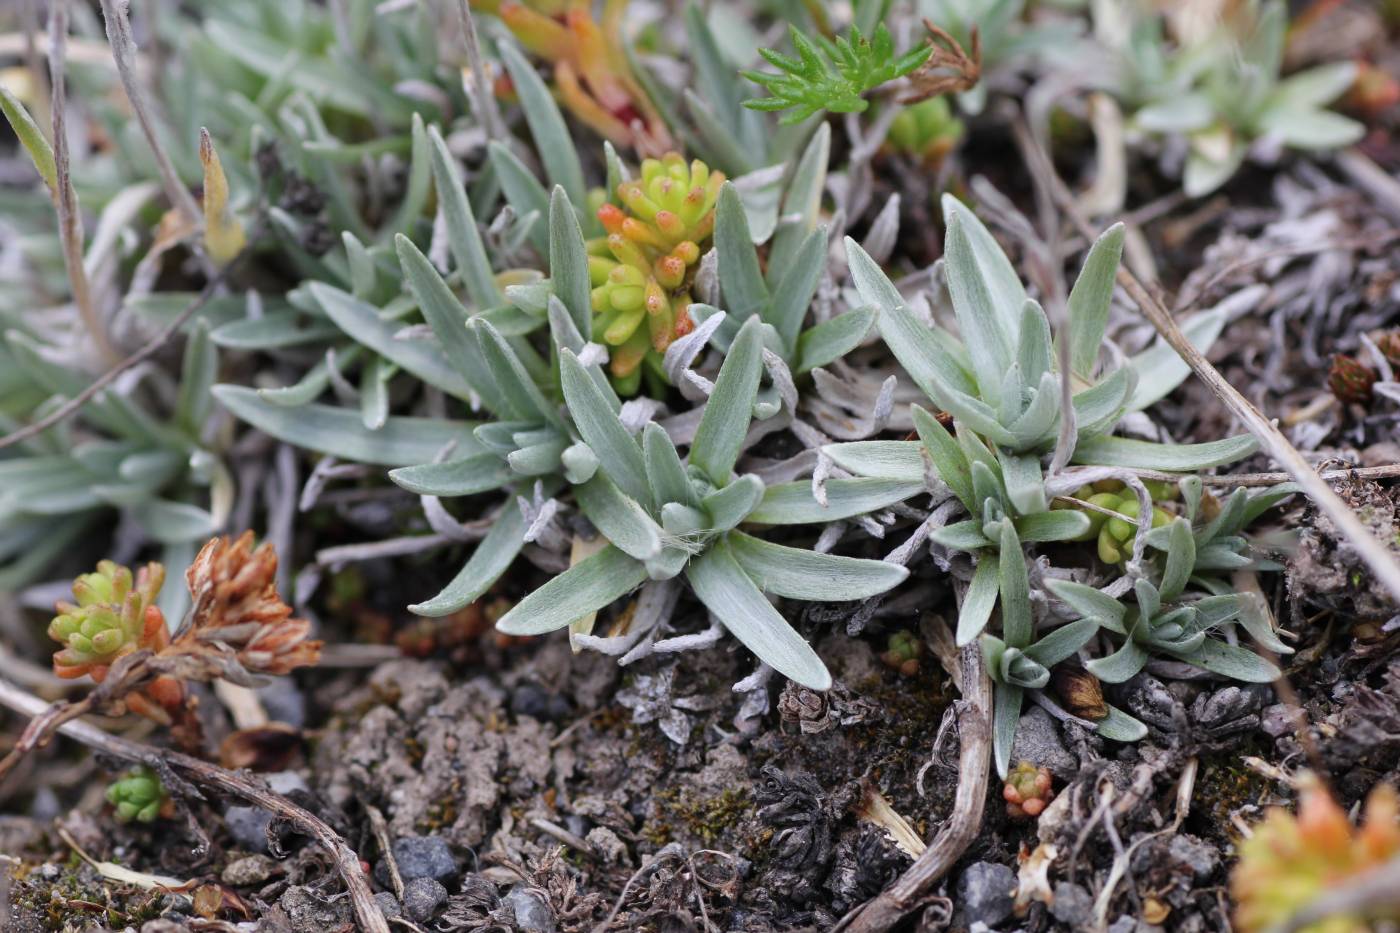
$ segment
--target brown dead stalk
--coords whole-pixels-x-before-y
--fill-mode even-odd
[[[125,760],[172,772],[193,784],[241,799],[287,821],[300,832],[310,837],[331,856],[349,894],[359,928],[370,933],[389,933],[389,926],[373,897],[357,853],[321,819],[271,790],[259,780],[226,770],[197,758],[112,736],[85,722],[68,717],[57,730],[102,753]],[[50,706],[41,699],[0,678],[0,705],[36,719],[45,715]]]
[[[980,36],[976,27],[972,27],[969,53],[952,35],[926,18],[922,22],[929,34],[928,43],[932,51],[929,57],[909,78],[911,90],[900,98],[899,103],[916,103],[939,95],[969,91],[981,79],[982,67]]]
[[[918,908],[930,888],[951,869],[975,839],[980,829],[987,796],[991,746],[992,687],[983,660],[980,646],[974,643],[961,649],[963,699],[958,701],[959,775],[953,810],[943,828],[920,857],[893,884],[872,900],[847,915],[835,929],[849,933],[873,933],[890,929],[909,913]]]

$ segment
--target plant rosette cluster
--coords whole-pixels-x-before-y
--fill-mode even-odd
[[[193,606],[173,635],[155,601],[166,576],[162,564],[150,563],[134,576],[129,569],[103,560],[95,573],[77,577],[72,590],[78,603],[60,602],[48,632],[64,646],[53,655],[54,671],[63,678],[87,676],[100,686],[101,698],[176,729],[182,740],[194,741],[200,727],[186,682],[225,679],[248,687],[260,684],[259,675],[280,675],[318,662],[321,643],[310,639],[310,622],[291,617],[291,610],[277,595],[275,584],[277,556],[268,542],[254,548],[251,531],[234,540],[224,537],[209,540],[185,573]],[[127,659],[121,678],[109,678],[115,665]]]
[[[1027,761],[1021,761],[1007,774],[1003,788],[1003,798],[1007,805],[1008,817],[1014,820],[1025,820],[1037,818],[1054,797],[1052,775],[1048,768],[1038,767]]]
[[[660,357],[674,340],[691,331],[689,283],[693,269],[715,228],[715,208],[725,176],[696,159],[688,165],[680,154],[671,151],[661,158],[642,161],[639,179],[620,182],[615,191],[617,203],[604,203],[596,213],[608,235],[588,242],[592,308],[597,315],[593,327],[610,349],[610,369],[619,391],[628,394],[637,390],[641,375],[639,367],[649,355],[655,374],[662,375]]]
[[[105,791],[105,798],[113,805],[117,819],[122,822],[135,822],[150,823],[157,819],[171,816],[174,812],[173,802],[158,776],[150,769],[144,766],[134,769],[125,776],[111,783]]]
[[[930,531],[934,545],[971,555],[975,566],[959,611],[956,641],[961,646],[979,639],[996,688],[994,746],[998,771],[1005,777],[1024,695],[1047,687],[1056,666],[1119,634],[1126,642],[1108,659],[1086,661],[1087,669],[1103,681],[1118,682],[1139,670],[1150,652],[1162,653],[1239,679],[1269,681],[1277,672],[1257,655],[1209,636],[1223,625],[1240,623],[1273,650],[1284,649],[1251,597],[1233,594],[1211,572],[1259,565],[1240,531],[1292,488],[1282,487],[1252,497],[1241,489],[1207,521],[1201,480],[1188,476],[1180,482],[1181,515],[1157,505],[1178,492],[1173,484],[1143,484],[1133,472],[1142,469],[1190,472],[1233,461],[1256,449],[1248,436],[1192,445],[1157,444],[1112,435],[1121,417],[1162,397],[1187,375],[1179,360],[1153,349],[1100,371],[1099,356],[1122,245],[1122,227],[1111,228],[1094,243],[1069,294],[1068,372],[1060,372],[1058,347],[1044,312],[1028,293],[992,234],[955,198],[944,196],[946,284],[961,339],[915,316],[883,271],[853,241],[846,241],[853,278],[861,297],[879,310],[879,331],[897,359],[938,410],[953,416],[953,431],[919,405],[911,406],[917,441],[862,441],[822,447],[822,457],[858,477],[911,480],[927,478],[928,489],[945,488],[968,516]],[[1037,611],[1030,586],[1026,548],[1067,547],[1096,540],[1106,575],[1126,574],[1138,596],[1139,608],[1131,614],[1117,596],[1093,586],[1045,576],[1043,586],[1062,599],[1076,598],[1069,621]],[[1106,703],[1095,728],[1107,737],[1130,741],[1146,732],[1142,724]],[[1207,346],[1219,330],[1209,314],[1186,325]],[[1162,606],[1180,598],[1189,585],[1210,595],[1188,606]],[[999,606],[1000,632],[986,631]],[[1064,425],[1066,402],[1075,417]]]

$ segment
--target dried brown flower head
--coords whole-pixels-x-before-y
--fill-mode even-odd
[[[185,574],[194,605],[184,624],[176,634],[169,653],[197,655],[214,664],[218,675],[237,683],[250,683],[252,674],[285,674],[293,669],[318,663],[322,642],[308,639],[310,622],[291,617],[292,610],[279,598],[276,588],[277,555],[268,541],[254,549],[252,532],[246,532],[234,541],[226,536],[207,541]]]

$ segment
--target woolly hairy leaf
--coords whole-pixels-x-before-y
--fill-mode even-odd
[[[985,288],[987,307],[994,320],[986,326],[996,328],[1003,346],[1011,347],[1021,312],[1027,297],[1024,286],[1010,261],[980,219],[960,201],[951,195],[944,194],[941,201],[946,227],[952,228],[954,217],[970,251],[971,267],[968,271]]]
[[[262,399],[256,390],[236,385],[215,385],[211,391],[219,403],[243,421],[276,438],[299,447],[331,455],[348,461],[396,466],[406,466],[428,462],[451,443],[459,457],[484,451],[472,435],[476,422],[456,422],[435,418],[391,417],[376,431],[365,430],[357,411],[312,403],[291,409]]]
[[[505,413],[512,410],[506,396],[491,375],[479,343],[466,328],[467,312],[430,262],[406,236],[396,238],[396,248],[405,278],[424,318],[441,344],[446,357],[492,412]]]
[[[822,523],[866,514],[906,500],[924,491],[923,482],[912,483],[894,480],[858,478],[831,480],[825,484],[828,505],[823,505],[814,498],[810,483],[805,481],[773,485],[768,487],[761,502],[747,518],[751,522],[776,525]]]
[[[663,428],[652,421],[643,428],[643,449],[645,464],[645,474],[653,495],[654,501],[659,504],[678,503],[692,507],[700,504],[675,447]]]
[[[1102,436],[1082,439],[1076,448],[1072,460],[1076,463],[1181,472],[1193,471],[1234,462],[1254,452],[1259,444],[1252,435],[1240,435],[1216,441],[1193,444],[1164,444],[1113,436]]]
[[[720,622],[753,653],[780,673],[800,684],[816,690],[827,690],[832,683],[830,674],[811,646],[786,622],[735,560],[727,544],[722,540],[688,564],[686,573],[697,596]]]
[[[593,314],[591,304],[588,262],[582,231],[568,195],[561,186],[556,185],[551,195],[549,214],[549,262],[551,281],[554,293],[568,310],[576,327],[585,340],[591,339]]]
[[[828,242],[826,228],[822,227],[809,233],[796,250],[790,265],[786,266],[773,295],[771,306],[764,318],[778,331],[785,348],[792,349],[796,347],[801,326],[825,268]]]
[[[909,482],[922,481],[926,467],[921,445],[917,442],[907,441],[859,441],[825,446],[821,451],[841,468],[859,476],[899,480]]]
[[[1129,637],[1117,651],[1107,657],[1092,659],[1086,662],[1085,668],[1105,683],[1122,683],[1132,678],[1145,666],[1149,658],[1148,652],[1137,643],[1133,638]]]
[[[649,560],[658,555],[662,547],[662,530],[637,501],[624,494],[609,477],[605,468],[587,482],[573,489],[582,511],[612,545],[639,561]]]
[[[437,127],[430,127],[428,132],[432,170],[439,204],[447,227],[448,244],[469,296],[479,310],[499,306],[503,300],[496,283],[490,260],[478,228],[476,219],[455,159],[451,155]]]
[[[762,335],[758,318],[749,318],[740,329],[723,362],[713,390],[706,404],[692,443],[689,460],[719,487],[727,484],[741,450],[751,419],[761,374]]]
[[[1109,228],[1093,244],[1068,299],[1071,367],[1073,372],[1086,379],[1091,376],[1108,319],[1114,284],[1121,256],[1125,227],[1120,223]]]
[[[507,503],[486,536],[481,540],[464,566],[438,595],[427,601],[409,606],[410,611],[422,616],[439,617],[451,614],[474,602],[491,587],[510,566],[523,547],[526,522],[520,509],[513,503]]]
[[[968,645],[982,633],[996,604],[999,593],[999,573],[997,560],[985,557],[978,561],[972,578],[959,612],[956,641],[959,648]]]
[[[508,635],[536,635],[565,627],[576,620],[605,607],[647,581],[647,573],[643,564],[611,544],[549,580],[519,602],[495,624],[498,630]]]
[[[389,478],[400,487],[416,494],[446,497],[471,495],[500,488],[508,484],[512,477],[512,472],[507,463],[494,453],[478,453],[470,456],[439,462],[399,468],[389,472]]]
[[[577,149],[552,94],[535,69],[511,42],[498,42],[498,49],[519,98],[547,178],[555,185],[562,186],[567,193],[570,201],[576,204],[585,204],[587,191]]]
[[[308,287],[309,293],[337,326],[354,340],[430,384],[462,399],[469,398],[472,390],[457,368],[436,344],[421,340],[400,340],[397,336],[399,326],[383,319],[377,309],[342,290],[321,282],[311,282]]]
[[[796,341],[794,373],[801,374],[826,365],[850,352],[864,340],[877,316],[874,309],[861,307],[836,316],[801,332]]]
[[[721,189],[716,208],[714,238],[719,264],[720,281],[731,320],[744,322],[751,316],[759,314],[769,304],[770,294],[762,276],[746,213],[738,191],[732,182],[725,182]]]
[[[570,414],[581,436],[599,458],[600,467],[626,495],[642,503],[652,502],[646,468],[641,449],[621,421],[602,390],[571,351],[564,349],[559,353],[561,383]]]
[[[863,599],[883,593],[904,581],[908,576],[908,569],[897,564],[821,553],[769,543],[740,532],[734,532],[726,538],[735,558],[762,591],[787,598],[827,601],[843,601]]]
[[[714,532],[723,532],[735,527],[745,519],[762,498],[765,487],[761,479],[753,475],[743,475],[726,486],[704,497],[700,506],[710,519],[707,530]]]

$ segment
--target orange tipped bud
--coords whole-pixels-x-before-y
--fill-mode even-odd
[[[622,209],[612,203],[607,203],[598,208],[597,216],[607,233],[612,234],[621,233],[623,221],[627,218]]]

